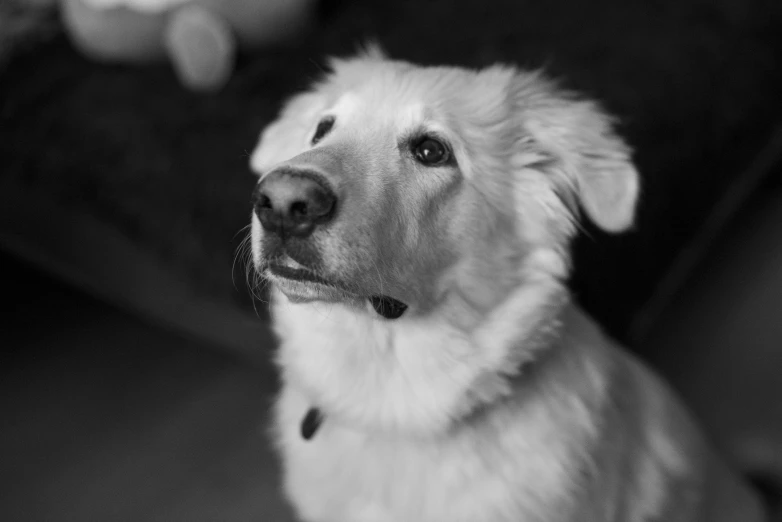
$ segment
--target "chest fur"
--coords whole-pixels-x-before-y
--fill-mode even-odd
[[[312,401],[312,405],[339,416],[352,426],[384,430],[406,430],[429,432],[443,430],[454,416],[461,414],[473,402],[470,397],[488,365],[480,360],[482,354],[474,349],[471,338],[444,322],[401,319],[394,321],[377,321],[341,305],[313,305],[299,308],[283,308],[275,313],[275,326],[282,342],[278,355],[278,362],[285,381],[294,385]],[[483,387],[491,385],[489,378]]]
[[[313,439],[306,441],[300,435],[298,426],[310,405],[309,399],[292,386],[286,385],[277,404],[276,426],[278,441],[283,457],[286,493],[305,521],[382,522],[400,522],[412,520],[423,522],[536,521],[541,513],[566,512],[574,498],[573,470],[586,465],[585,457],[573,442],[586,436],[585,430],[564,432],[544,410],[535,407],[519,410],[520,405],[510,403],[445,435],[431,438],[401,436],[353,429],[340,423],[339,419],[327,417]]]
[[[552,512],[566,514],[585,486],[576,482],[587,473],[590,447],[597,438],[596,419],[603,405],[605,388],[602,375],[589,357],[552,349],[546,364],[517,376],[499,375],[504,361],[449,325],[435,322],[369,321],[341,306],[277,309],[275,325],[282,341],[278,357],[284,385],[276,407],[276,436],[283,459],[286,493],[304,521],[418,522],[548,521]],[[302,420],[310,407],[319,407],[326,417],[314,438],[306,442],[299,433]]]

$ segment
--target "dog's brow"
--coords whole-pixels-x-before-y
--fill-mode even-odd
[[[340,96],[336,101],[332,107],[330,112],[334,114],[350,114],[355,108],[358,102],[356,95],[353,92],[349,91]]]

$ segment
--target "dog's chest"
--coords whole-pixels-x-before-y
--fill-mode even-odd
[[[465,340],[452,331],[430,324],[424,329],[408,323],[401,332],[372,327],[339,307],[302,313],[291,307],[277,310],[275,326],[283,342],[278,356],[285,383],[276,408],[276,431],[283,459],[286,492],[305,522],[487,522],[551,520],[541,514],[566,513],[571,503],[573,469],[582,465],[575,441],[583,441],[589,425],[579,404],[567,398],[562,406],[549,403],[563,400],[562,394],[529,389],[542,399],[533,401],[510,399],[473,423],[426,438],[408,434],[416,429],[438,434],[465,401],[465,378],[476,366]],[[311,407],[323,407],[327,417],[311,440],[301,438],[301,423]],[[551,413],[565,410],[566,416],[558,418]]]
[[[455,411],[465,405],[464,394],[474,374],[477,365],[468,339],[454,328],[442,323],[421,324],[415,321],[376,321],[341,306],[329,307],[281,307],[275,311],[275,327],[282,341],[277,359],[285,380],[296,384],[316,406],[332,412],[337,411],[352,424],[382,429],[415,429],[431,431],[447,423]]]
[[[311,440],[304,440],[300,433],[300,423],[310,405],[309,400],[289,385],[284,389],[277,406],[277,427],[285,474],[285,490],[305,522],[428,522],[537,521],[542,513],[552,513],[551,506],[559,506],[558,512],[567,511],[568,500],[561,495],[567,490],[570,455],[554,433],[541,426],[534,432],[522,432],[511,419],[499,419],[459,435],[428,440],[371,435],[340,426],[334,419],[327,418]]]

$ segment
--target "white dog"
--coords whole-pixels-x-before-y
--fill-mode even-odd
[[[762,520],[759,501],[710,448],[684,408],[660,380],[601,333],[568,296],[569,243],[577,229],[579,208],[602,229],[616,233],[632,225],[639,181],[627,146],[613,132],[609,118],[594,104],[565,93],[540,74],[498,65],[479,71],[445,67],[423,67],[386,59],[374,48],[355,58],[331,62],[332,72],[310,91],[294,97],[262,135],[251,164],[260,176],[252,219],[252,247],[255,267],[271,284],[275,328],[282,342],[277,356],[284,384],[276,406],[276,437],[283,460],[285,491],[301,519],[310,522],[752,521]]]

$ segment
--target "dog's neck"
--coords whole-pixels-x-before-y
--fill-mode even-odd
[[[403,432],[422,435],[440,434],[479,408],[484,408],[512,393],[514,377],[542,351],[548,348],[557,338],[561,315],[569,304],[569,295],[564,284],[556,278],[542,277],[519,286],[472,328],[464,329],[443,315],[405,316],[395,320],[386,320],[353,306],[336,303],[292,303],[278,291],[274,296],[275,327],[282,341],[278,359],[286,385],[297,387],[330,422],[339,422],[357,429],[379,432]]]

